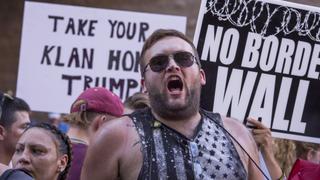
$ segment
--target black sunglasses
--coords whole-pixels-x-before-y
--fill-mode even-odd
[[[184,68],[192,66],[194,63],[195,61],[197,64],[196,58],[192,53],[184,51],[179,51],[169,55],[162,54],[151,58],[149,62],[145,67],[142,74],[144,75],[148,66],[150,66],[150,69],[155,72],[160,72],[167,68],[168,64],[169,64],[170,58],[173,58],[176,64],[179,66]]]
[[[4,105],[5,105],[5,101],[8,100],[12,101],[15,99],[13,97],[8,94],[4,93],[0,93],[0,99],[1,97],[0,104],[0,120],[2,118],[2,114]]]

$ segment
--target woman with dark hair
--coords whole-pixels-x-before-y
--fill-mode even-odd
[[[67,176],[70,166],[72,157],[71,156],[71,145],[70,140],[65,134],[60,131],[55,127],[49,124],[43,123],[32,125],[23,133],[16,146],[16,149],[12,159],[13,167],[25,170],[33,176],[37,180],[65,180]]]

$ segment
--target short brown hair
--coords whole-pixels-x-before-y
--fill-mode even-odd
[[[140,72],[143,77],[143,72],[142,72],[146,65],[144,58],[145,53],[147,49],[148,49],[157,42],[162,39],[166,37],[177,37],[182,39],[186,41],[192,48],[194,52],[194,55],[199,66],[201,69],[201,65],[199,60],[199,56],[197,51],[192,41],[188,39],[188,37],[182,33],[176,30],[172,29],[159,29],[155,31],[147,38],[147,39],[145,42],[141,51],[140,58]]]

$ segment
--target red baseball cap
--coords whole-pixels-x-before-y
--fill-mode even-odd
[[[119,97],[110,91],[105,88],[99,87],[95,87],[93,88],[89,88],[84,91],[80,95],[72,105],[71,108],[70,113],[77,112],[86,111],[90,111],[109,114],[117,117],[121,116],[123,114],[124,108],[122,103]]]

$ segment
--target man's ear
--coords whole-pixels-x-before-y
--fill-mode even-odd
[[[147,93],[147,88],[146,90],[145,81],[143,77],[140,82],[141,82],[142,90],[143,93]]]
[[[106,116],[102,115],[104,116],[101,116],[97,118],[94,119],[91,124],[93,132],[97,132],[98,130],[106,120]]]
[[[200,81],[201,85],[205,85],[206,83],[206,78],[205,73],[203,69],[200,69]]]
[[[1,141],[5,139],[6,134],[6,130],[1,124],[0,127],[0,139]]]

